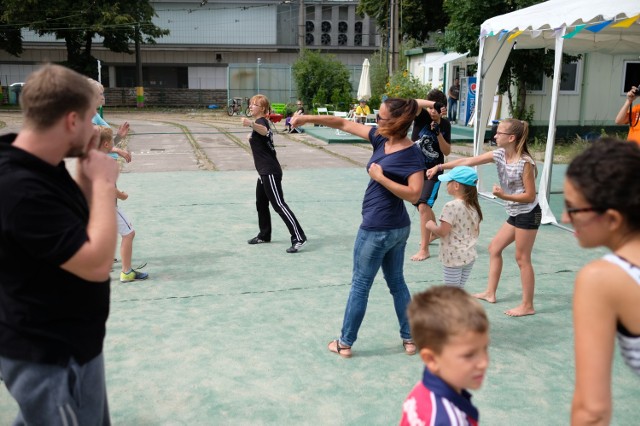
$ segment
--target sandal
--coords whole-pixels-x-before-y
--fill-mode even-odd
[[[339,340],[335,340],[331,341],[328,345],[328,349],[332,352],[337,354],[344,358],[350,358],[352,355],[351,351],[351,347],[345,346],[340,346]]]
[[[417,351],[417,348],[414,342],[410,340],[403,340],[403,342],[402,343],[406,354],[409,355],[415,355]]]

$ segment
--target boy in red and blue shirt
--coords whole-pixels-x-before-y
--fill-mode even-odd
[[[471,394],[465,389],[477,389],[481,386],[488,364],[489,324],[485,311],[477,301],[462,289],[448,286],[438,286],[415,295],[407,310],[413,338],[425,367],[423,378],[413,389],[403,404],[403,411],[400,425],[434,425],[438,426],[457,425],[477,426],[479,422],[479,414],[477,409],[471,402]]]

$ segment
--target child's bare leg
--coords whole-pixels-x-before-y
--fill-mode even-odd
[[[515,240],[515,227],[506,223],[504,223],[490,243],[488,250],[490,255],[489,266],[489,273],[487,287],[484,292],[475,294],[473,296],[491,303],[496,303],[496,293],[501,274],[503,264],[502,251]]]
[[[122,271],[126,273],[131,270],[133,239],[135,235],[135,231],[130,232],[132,233],[122,236],[121,241],[120,252],[122,264]]]
[[[515,235],[516,251],[516,260],[520,270],[522,290],[522,301],[520,305],[514,308],[505,311],[505,314],[516,317],[520,316],[533,315],[535,311],[533,303],[535,282],[535,277],[531,259],[532,248],[537,234],[537,230],[516,229]]]
[[[432,210],[428,205],[424,203],[420,203],[418,206],[420,217],[420,222],[421,238],[420,247],[417,253],[411,257],[411,261],[422,261],[430,257],[429,249],[428,244],[431,233],[430,231],[426,229],[426,224],[428,220],[434,220],[435,216]]]

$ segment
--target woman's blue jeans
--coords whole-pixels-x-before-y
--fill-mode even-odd
[[[406,310],[411,297],[403,275],[403,268],[406,243],[410,233],[410,226],[402,228],[384,231],[370,231],[359,229],[354,246],[354,261],[352,283],[344,316],[340,344],[351,346],[356,341],[358,332],[366,311],[369,293],[378,270],[382,267],[383,273],[394,302],[395,309],[400,328],[400,337],[406,340],[411,339],[410,329]]]

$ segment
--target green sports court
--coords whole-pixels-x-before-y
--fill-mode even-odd
[[[371,291],[367,312],[351,359],[344,359],[326,350],[327,343],[339,335],[351,277],[353,243],[360,220],[360,206],[368,178],[364,166],[371,150],[363,143],[330,144],[310,135],[276,135],[275,143],[284,171],[283,187],[287,201],[310,240],[299,254],[286,254],[290,239],[283,223],[272,213],[274,231],[272,243],[251,246],[245,242],[258,233],[255,206],[256,175],[247,146],[246,133],[238,120],[202,113],[167,114],[107,113],[106,118],[115,125],[129,119],[132,131],[128,141],[134,162],[125,165],[117,186],[131,195],[121,206],[135,225],[134,264],[147,263],[148,281],[122,284],[118,281],[119,264],[114,264],[110,313],[104,350],[111,417],[114,425],[229,425],[233,424],[390,425],[398,423],[404,398],[422,375],[421,358],[404,355],[392,302],[381,273]],[[521,293],[513,247],[507,248],[497,304],[484,304],[491,322],[491,362],[483,388],[473,392],[482,425],[568,425],[574,374],[571,303],[574,275],[584,264],[602,255],[605,251],[580,249],[570,231],[548,224],[539,230],[532,257],[536,275],[536,316],[510,318],[502,312],[518,304]],[[437,245],[431,245],[432,258],[420,263],[408,260],[419,246],[419,215],[408,205],[413,227],[406,254],[405,277],[413,294],[442,282]],[[613,372],[614,425],[637,425],[638,380],[616,355]],[[466,288],[471,292],[484,290],[488,269],[487,245],[506,218],[504,208],[493,200],[480,199],[484,215],[478,247],[479,256]],[[3,385],[0,389],[0,425],[10,425],[18,409]],[[19,129],[20,118],[17,113],[0,112],[0,133]],[[552,192],[562,189],[562,166],[554,167]],[[562,194],[553,194],[551,204],[558,218],[562,208]],[[442,189],[434,209],[437,214],[449,197]]]

